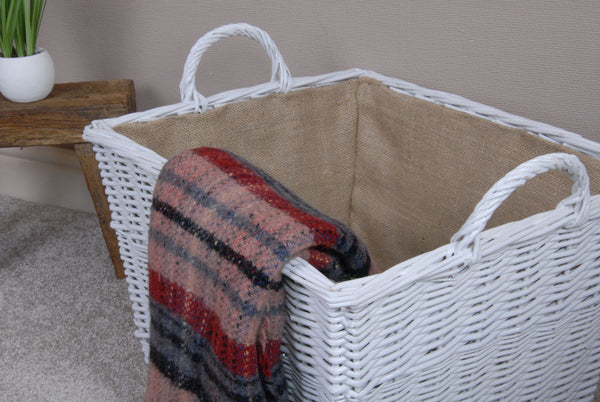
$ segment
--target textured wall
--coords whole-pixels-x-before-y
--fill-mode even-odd
[[[48,3],[40,44],[51,51],[56,63],[58,82],[130,77],[136,81],[139,110],[176,102],[179,96],[178,85],[187,52],[197,38],[210,29],[226,23],[247,22],[267,30],[276,42],[294,76],[314,75],[356,67],[365,68],[432,88],[459,94],[504,110],[563,128],[600,142],[600,1],[427,1],[276,1],[254,0],[217,1],[181,0],[170,2],[154,0],[111,0],[93,1],[53,0]],[[259,46],[248,40],[230,39],[212,48],[200,64],[199,89],[206,94],[269,80],[269,63]]]

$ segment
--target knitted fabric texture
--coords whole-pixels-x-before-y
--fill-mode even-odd
[[[241,401],[286,400],[286,391],[280,349],[284,325],[284,301],[282,267],[292,258],[300,255],[333,281],[342,281],[361,277],[376,272],[365,247],[350,229],[312,208],[266,174],[235,155],[213,148],[200,148],[183,152],[169,161],[162,169],[155,189],[150,220],[149,243],[149,280],[151,321],[150,336],[150,361],[146,400],[228,400]]]

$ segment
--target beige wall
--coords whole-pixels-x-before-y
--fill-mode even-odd
[[[139,110],[176,102],[179,96],[178,86],[187,52],[197,38],[210,29],[230,22],[248,22],[268,31],[277,44],[294,76],[314,75],[355,67],[367,69],[429,87],[454,93],[521,115],[579,133],[600,142],[600,1],[595,1],[357,1],[276,1],[254,0],[217,1],[184,0],[172,1],[144,0],[49,0],[39,43],[51,52],[57,69],[57,82],[129,78],[135,81]],[[246,39],[229,39],[210,49],[200,64],[198,79],[200,91],[207,95],[227,89],[255,84],[268,80],[270,68],[268,60],[259,46]]]
[[[294,76],[314,75],[354,67],[365,68],[432,88],[448,91],[600,140],[600,1],[594,1],[385,1],[272,1],[250,0],[222,1],[183,0],[171,1],[145,0],[51,0],[47,7],[40,44],[48,48],[55,58],[58,82],[115,78],[133,78],[136,84],[140,109],[176,102],[182,67],[189,48],[206,31],[225,23],[248,22],[267,30],[276,42]],[[264,81],[268,78],[269,67],[261,49],[242,39],[214,47],[200,66],[201,89],[208,93]]]

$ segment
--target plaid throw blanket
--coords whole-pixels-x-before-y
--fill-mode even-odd
[[[215,148],[200,148],[183,152],[168,162],[161,171],[153,198],[149,237],[149,279],[151,320],[150,341],[151,349],[146,401],[213,400],[254,401],[287,399],[280,352],[284,322],[283,265],[292,258],[300,255],[335,282],[361,277],[375,272],[365,247],[347,227],[313,209],[263,172],[236,156]]]

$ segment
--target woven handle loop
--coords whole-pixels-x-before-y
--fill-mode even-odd
[[[274,42],[266,32],[254,26],[244,23],[239,23],[221,26],[207,33],[197,41],[188,54],[184,67],[183,76],[180,84],[181,102],[194,102],[196,106],[197,111],[203,111],[207,109],[208,105],[207,99],[197,91],[195,84],[196,71],[202,56],[207,49],[220,40],[229,37],[247,37],[255,40],[264,48],[272,62],[271,83],[276,82],[279,77],[279,86],[275,92],[280,93],[284,93],[289,92],[292,82],[290,72]]]
[[[563,153],[553,153],[534,158],[520,165],[494,184],[483,197],[465,223],[451,239],[451,243],[454,254],[467,254],[467,260],[474,261],[479,258],[479,244],[480,236],[494,212],[513,191],[524,184],[530,179],[538,175],[552,170],[565,171],[570,175],[574,182],[571,195],[560,202],[557,208],[566,207],[571,209],[573,214],[573,227],[582,224],[588,219],[590,210],[590,197],[589,178],[584,165],[576,156]]]

